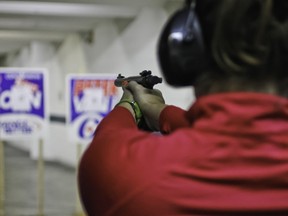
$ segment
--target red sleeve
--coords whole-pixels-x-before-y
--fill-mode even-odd
[[[176,130],[177,129],[190,126],[191,124],[189,121],[186,116],[187,111],[175,106],[168,106],[164,108],[164,109],[161,113],[159,118],[160,130],[163,134],[168,134]]]
[[[157,168],[156,165],[169,164],[171,156],[166,154],[170,152],[174,145],[168,145],[175,142],[172,140],[168,143],[164,136],[139,130],[131,113],[125,108],[118,106],[113,109],[100,123],[97,128],[93,140],[83,155],[79,164],[78,171],[78,178],[80,197],[88,215],[108,215],[107,211],[119,208],[119,204],[124,200],[129,200],[136,191],[145,189],[148,184],[151,184],[160,172],[158,171],[161,167]],[[186,124],[184,118],[185,111],[175,107],[167,107],[161,112],[163,125],[175,130],[175,126],[182,126]],[[171,112],[173,117],[169,121],[167,116],[171,117]],[[176,124],[177,120],[182,124]]]
[[[118,188],[118,185],[123,185],[124,180],[121,180],[132,174],[125,174],[125,170],[129,170],[130,164],[133,164],[128,155],[129,153],[129,146],[132,142],[133,138],[139,136],[142,132],[138,129],[134,119],[130,112],[126,109],[120,106],[116,106],[105,118],[102,119],[95,132],[93,140],[83,155],[79,164],[78,175],[80,196],[88,215],[104,215],[104,212],[113,207],[107,206],[107,203],[114,203],[114,198],[116,203],[119,199],[118,196],[124,196],[121,188]],[[111,197],[113,193],[117,194],[113,199]]]
[[[137,124],[136,126],[135,120],[131,114],[126,108],[119,106],[117,106],[101,121],[96,130],[95,134],[99,134],[100,131],[105,130],[112,130],[120,128],[133,128],[137,129]]]

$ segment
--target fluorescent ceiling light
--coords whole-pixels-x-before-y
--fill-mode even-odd
[[[7,29],[5,30],[14,29],[30,29],[45,30],[50,31],[48,30],[61,31],[85,31],[91,29],[97,23],[97,19],[96,18],[88,19],[83,20],[79,18],[71,19],[67,19],[62,18],[62,19],[51,17],[49,19],[40,17],[35,18],[29,17],[27,18],[17,17],[15,18],[0,18],[0,29]]]
[[[38,15],[64,16],[92,17],[99,17],[108,18],[115,17],[115,18],[119,17],[128,18],[135,17],[140,10],[134,7],[121,6],[103,5],[94,4],[72,3],[68,3],[46,2],[34,2],[12,1],[14,2],[6,1],[0,1],[0,13],[13,14]]]
[[[11,40],[25,40],[29,41],[34,40],[41,40],[56,41],[60,41],[64,39],[64,38],[68,35],[62,32],[48,32],[30,31],[19,31],[1,30],[0,33],[0,39]]]

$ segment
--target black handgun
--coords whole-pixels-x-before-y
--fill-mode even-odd
[[[153,86],[159,83],[162,83],[162,78],[156,76],[150,75],[152,74],[151,71],[145,70],[140,73],[140,76],[123,77],[120,73],[117,78],[114,82],[115,86],[120,87],[126,86],[130,81],[135,81],[140,84],[144,87],[151,89],[153,88]]]

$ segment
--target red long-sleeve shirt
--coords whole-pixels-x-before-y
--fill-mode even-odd
[[[166,135],[145,132],[138,129],[131,114],[124,107],[116,107],[99,125],[95,133],[95,137],[83,156],[79,168],[79,187],[82,201],[89,216],[106,215],[141,216],[180,215],[255,215],[259,214],[288,215],[288,103],[286,99],[268,94],[248,93],[226,93],[202,97],[187,111],[171,106],[165,107],[160,116],[160,123],[161,129]]]

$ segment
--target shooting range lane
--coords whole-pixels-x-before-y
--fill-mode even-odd
[[[7,144],[6,143],[4,149],[5,171],[5,215],[10,216],[31,215],[29,216],[37,215],[38,211],[37,196],[37,160],[35,161],[31,160],[29,154],[18,149],[14,148]],[[46,216],[53,216],[57,215],[62,216],[67,216],[72,215],[75,211],[75,170],[69,167],[66,167],[59,164],[45,162],[45,185],[44,212]]]

